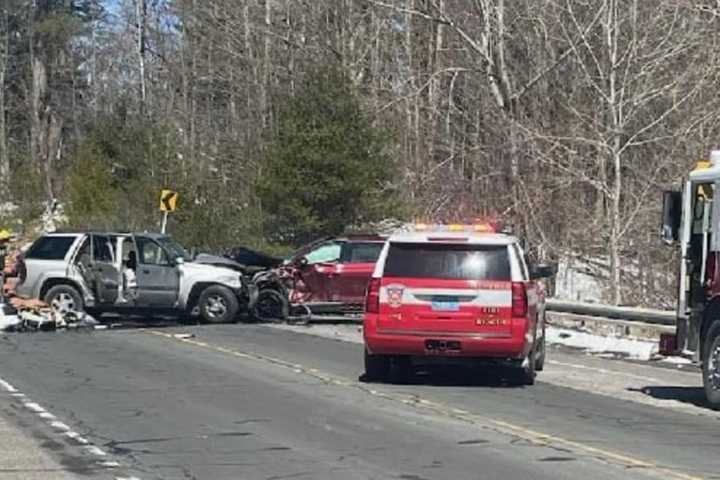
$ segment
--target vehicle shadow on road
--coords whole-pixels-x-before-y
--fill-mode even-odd
[[[405,372],[391,371],[388,379],[383,383],[391,385],[404,385],[440,387],[518,388],[523,386],[519,375],[510,368],[501,368],[493,367],[492,372],[488,369],[468,367],[416,366]],[[367,382],[365,376],[361,375],[358,381]]]
[[[627,391],[642,393],[655,399],[662,400],[674,400],[710,410],[711,408],[706,400],[703,388],[699,387],[677,386],[646,386],[639,388],[628,388]]]

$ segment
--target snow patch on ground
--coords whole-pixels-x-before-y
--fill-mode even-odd
[[[682,357],[672,356],[667,357],[663,357],[660,361],[663,363],[671,364],[680,366],[685,365],[692,365],[693,361],[688,358]]]
[[[615,354],[627,358],[639,360],[650,360],[654,354],[658,352],[658,346],[656,342],[645,341],[627,338],[603,336],[567,329],[563,329],[552,327],[548,327],[546,333],[546,339],[548,344],[559,344],[569,347],[581,349],[593,354]]]

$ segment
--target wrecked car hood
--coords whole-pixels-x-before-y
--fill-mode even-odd
[[[191,262],[187,263],[206,266],[214,266],[220,268],[230,269],[236,271],[241,272],[245,269],[245,265],[242,264],[229,258],[207,254],[200,254]]]
[[[231,268],[209,264],[205,264],[194,262],[188,262],[178,266],[180,272],[186,283],[190,282],[194,283],[199,282],[212,282],[224,284],[232,288],[240,288],[242,284],[240,273]]]
[[[226,251],[223,255],[224,257],[240,264],[246,267],[252,267],[268,269],[278,267],[283,263],[283,259],[250,249],[246,247],[239,246]]]

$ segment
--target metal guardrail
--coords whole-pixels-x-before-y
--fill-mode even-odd
[[[600,318],[672,326],[676,324],[676,313],[672,311],[657,310],[631,307],[602,305],[592,303],[574,302],[550,298],[545,301],[547,312],[565,313]],[[321,315],[313,314],[306,320],[310,323],[345,323],[358,324],[362,323],[362,315]]]
[[[675,325],[676,321],[676,313],[673,311],[657,310],[631,307],[617,306],[612,306],[599,304],[564,301],[550,298],[546,300],[546,310],[550,312],[567,313],[602,318],[629,321],[634,321],[652,324],[667,325]]]

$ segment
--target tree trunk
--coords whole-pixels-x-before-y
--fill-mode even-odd
[[[47,200],[51,201],[55,198],[54,191],[54,174],[53,163],[59,157],[62,143],[62,130],[63,122],[54,112],[49,100],[47,70],[42,60],[35,55],[32,65],[32,87],[31,156],[36,169],[43,174]]]
[[[140,110],[143,117],[147,112],[147,96],[145,55],[146,57],[146,28],[147,6],[146,0],[134,0],[136,19],[136,44],[138,65],[139,83]]]
[[[6,113],[6,96],[5,96],[7,64],[8,60],[9,38],[8,11],[4,9],[0,9],[0,200],[5,202],[9,193],[10,177],[10,167],[7,138]]]
[[[44,161],[43,147],[46,142],[46,132],[44,127],[46,114],[47,78],[47,72],[44,63],[36,55],[32,60],[32,109],[31,132],[31,156],[33,164],[37,171],[41,171]]]
[[[621,153],[622,141],[621,134],[624,124],[622,103],[619,95],[617,81],[618,49],[618,38],[619,32],[617,0],[610,0],[606,28],[606,35],[610,64],[608,80],[609,80],[609,89],[608,94],[611,131],[611,156],[613,172],[613,184],[611,196],[610,222],[611,226],[610,253],[612,301],[616,304],[620,304],[622,300],[621,289],[621,274],[622,266],[620,253],[621,231],[621,223],[622,163]]]
[[[270,87],[271,55],[271,38],[270,33],[272,26],[272,2],[265,0],[265,11],[264,20],[266,32],[264,37],[263,58],[263,74],[260,99],[261,103],[260,108],[261,108],[262,122],[263,129],[267,128],[269,124],[269,107],[268,100],[269,96],[268,91]]]
[[[436,133],[439,113],[439,94],[441,78],[436,73],[441,69],[440,52],[443,47],[443,40],[444,26],[439,23],[433,23],[431,26],[433,30],[433,35],[431,35],[431,40],[428,44],[428,67],[427,72],[431,77],[428,86],[428,127],[427,144],[426,149],[428,153],[428,159],[432,162],[435,156],[435,145],[437,137]],[[438,1],[438,8],[441,14],[444,15],[444,0]],[[450,103],[448,106],[448,116],[450,109]]]

